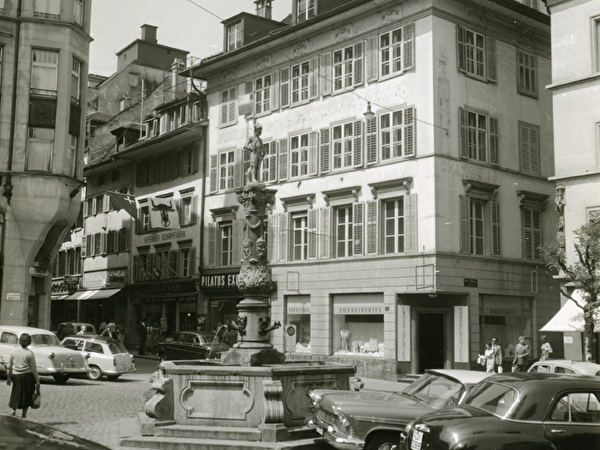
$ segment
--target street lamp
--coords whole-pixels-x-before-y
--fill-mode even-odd
[[[367,110],[364,114],[364,116],[367,121],[372,120],[375,118],[375,114],[373,113],[371,109],[371,105],[370,101],[368,101]]]

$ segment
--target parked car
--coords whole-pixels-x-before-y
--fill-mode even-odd
[[[91,380],[100,380],[104,374],[109,380],[116,380],[123,374],[135,371],[134,357],[127,351],[122,342],[117,339],[103,336],[80,336],[68,336],[61,342],[64,346],[78,351],[87,358],[90,369],[86,376]]]
[[[590,362],[567,360],[549,360],[545,361],[536,361],[528,370],[528,372],[536,372],[559,373],[576,374],[596,376],[600,376],[600,364]]]
[[[71,375],[84,374],[90,370],[86,358],[79,352],[62,346],[58,338],[53,332],[43,329],[18,326],[0,326],[0,372],[6,373],[10,354],[14,348],[18,346],[21,334],[26,333],[31,336],[32,342],[29,347],[35,355],[38,374],[52,376],[57,383],[65,383]]]
[[[18,449],[61,450],[111,450],[104,446],[68,433],[63,432],[49,426],[11,415],[0,415],[0,435],[3,448]]]
[[[401,433],[409,422],[432,410],[458,404],[474,385],[491,374],[486,372],[463,370],[429,370],[404,390],[400,392],[314,390],[309,395],[313,401],[314,409],[312,417],[308,419],[308,424],[316,427],[317,432],[322,435],[325,441],[337,449],[344,450],[365,448],[365,450],[388,449],[397,444]]]
[[[86,329],[84,335],[94,336],[98,334],[94,325],[89,323],[75,322],[70,322],[73,326],[76,334],[81,331],[81,327],[85,325]],[[61,340],[68,335],[65,334],[65,329],[67,326],[67,321],[59,324],[55,333]]]
[[[563,450],[580,450],[597,449],[600,443],[600,384],[596,377],[577,375],[529,372],[525,373],[508,373],[494,375],[480,382],[459,406],[424,415],[407,426],[401,439],[400,447],[405,450],[439,449],[452,450],[462,449],[477,450],[510,449]]]
[[[219,342],[215,342],[213,335],[209,334],[193,332],[181,332],[176,334],[172,340],[159,343],[158,348],[158,354],[161,361],[166,360],[182,360],[205,359],[216,359],[220,358],[221,353],[229,349],[229,345]]]

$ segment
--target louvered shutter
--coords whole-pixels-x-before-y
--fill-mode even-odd
[[[332,90],[331,79],[332,81],[331,66],[331,53],[325,53],[320,56],[320,87],[321,95],[324,96],[330,95]]]
[[[210,157],[210,192],[212,193],[217,192],[218,180],[218,155],[213,153]]]
[[[315,57],[309,61],[309,98],[313,99],[318,97],[319,89],[319,84],[320,80],[319,75],[319,58]]]
[[[403,110],[405,128],[404,126],[404,156],[414,156],[415,152],[415,144],[414,140],[415,130],[415,122],[414,120],[415,110],[412,106]]]
[[[277,141],[273,141],[269,143],[269,166],[268,181],[274,182],[277,181]]]
[[[533,259],[533,235],[532,214],[532,210],[528,208],[522,208],[523,222],[523,250],[525,259]]]
[[[106,255],[107,251],[107,233],[105,232],[101,233],[100,234],[100,250],[102,254],[102,255]]]
[[[490,151],[490,164],[499,164],[499,146],[498,123],[498,119],[490,117],[489,119],[490,125],[489,147]]]
[[[496,40],[490,36],[486,36],[486,58],[487,80],[489,81],[496,82],[497,78],[496,49]]]
[[[87,253],[88,256],[94,256],[95,254],[95,241],[96,235],[92,234],[88,236],[86,241]]]
[[[213,268],[216,264],[217,257],[216,252],[217,227],[217,224],[213,222],[208,224],[208,266]]]
[[[320,224],[319,229],[319,259],[329,259],[331,256],[331,225],[332,207],[321,208],[319,214],[319,220]]]
[[[378,80],[379,70],[379,53],[378,44],[379,36],[374,36],[369,38],[366,42],[366,46],[367,74],[367,81],[370,82]]]
[[[320,173],[322,174],[330,172],[330,128],[322,128],[320,131],[320,150],[319,154],[320,168]]]
[[[366,120],[366,161],[368,165],[371,164],[377,163],[378,159],[377,144],[377,117],[370,120]]]
[[[272,262],[275,261],[276,250],[277,248],[276,244],[277,240],[277,219],[278,219],[277,215],[272,215],[269,219],[267,224],[268,232],[268,248],[267,246],[268,255],[267,253],[268,261]]]
[[[289,68],[285,68],[280,71],[280,108],[289,107],[290,103],[290,77]]]
[[[171,250],[168,257],[169,261],[168,266],[169,264],[168,277],[172,278],[180,276],[179,269],[178,270],[179,251],[177,250]]]
[[[133,280],[134,282],[140,280],[140,258],[138,255],[134,255],[133,258]]]
[[[242,179],[241,184],[244,185],[249,181],[245,178],[248,178],[245,176],[247,172],[250,167],[250,158],[251,152],[243,149],[241,149],[242,164]],[[260,167],[259,169],[259,174],[260,172]],[[262,144],[265,145],[269,145],[267,144]]]
[[[353,203],[353,255],[363,255],[364,249],[364,203]]]
[[[87,256],[87,246],[86,248],[87,240],[87,236],[82,236],[81,249],[81,257],[84,258]]]
[[[174,179],[180,176],[182,171],[182,169],[177,153],[170,158],[170,175],[172,179]]]
[[[466,72],[467,69],[466,64],[465,31],[465,28],[457,25],[456,29],[457,41],[458,63],[458,69],[461,71]]]
[[[531,163],[530,135],[530,128],[524,125],[520,125],[520,129],[519,138],[521,149],[521,171],[526,172],[530,171]]]
[[[192,173],[195,173],[199,171],[199,152],[198,148],[195,146],[190,149],[192,153]]]
[[[309,175],[315,175],[318,173],[319,159],[319,147],[318,132],[310,132],[309,135]]]
[[[308,259],[317,259],[318,234],[318,227],[317,229],[318,221],[318,210],[314,209],[309,209],[308,212]]]
[[[464,108],[459,108],[459,125],[460,147],[460,156],[467,158],[469,157],[468,137],[467,116],[467,112]]]
[[[288,139],[280,139],[279,142],[279,181],[287,180],[288,176]]]
[[[104,194],[103,197],[103,206],[102,208],[103,212],[107,212],[110,211],[110,197],[108,194]]]
[[[229,92],[230,98],[229,97],[228,112],[228,123],[232,123],[236,121],[237,115],[236,100],[237,102],[237,89],[236,87],[232,87]]]
[[[492,200],[488,203],[490,203],[492,228],[492,256],[501,256],[501,245],[500,222],[500,215],[499,204],[497,201]]]
[[[405,216],[405,252],[418,252],[418,227],[417,204],[417,194],[410,194],[405,196],[404,202],[405,210],[404,212]]]
[[[190,224],[196,224],[198,221],[198,197],[197,195],[193,195],[191,201],[191,203]]]
[[[353,152],[354,150],[353,159],[353,163],[354,167],[359,167],[363,165],[363,156],[362,133],[362,121],[359,120],[354,122],[353,135],[354,145]]]
[[[541,211],[536,210],[532,210],[533,240],[533,259],[540,259],[542,256],[542,252],[541,248],[542,244],[542,236],[541,232],[542,222],[542,215]]]
[[[539,129],[535,128],[531,128],[530,131],[529,148],[530,146],[530,167],[531,173],[536,174],[540,174],[540,167],[539,144]]]
[[[241,251],[242,243],[245,237],[244,234],[244,227],[245,219],[234,219],[232,225],[232,265],[240,265],[242,256]]]
[[[244,174],[245,174],[244,169],[243,157],[243,153],[246,153],[243,148],[236,148],[234,156],[235,160],[234,161],[234,188],[239,188],[243,186]]]
[[[279,222],[279,237],[278,241],[279,253],[279,261],[288,261],[288,244],[289,246],[288,237],[288,231],[289,213],[283,213],[279,215],[278,224]]]
[[[189,266],[188,267],[188,276],[193,276],[196,272],[197,263],[196,260],[196,247],[192,247],[189,249],[188,262]]]
[[[87,217],[89,214],[89,207],[87,199],[83,201],[83,217]]]
[[[354,86],[362,85],[364,82],[364,60],[363,43],[361,42],[354,45],[354,66],[353,70],[354,76]]]
[[[367,255],[374,255],[378,253],[378,213],[379,201],[376,200],[367,202],[366,232],[366,251]]]
[[[414,54],[415,56],[414,47],[414,23],[411,23],[404,26],[402,32],[403,30],[403,71],[406,71],[414,67]]]
[[[275,71],[272,75],[272,82],[270,92],[271,111],[279,109],[279,92],[280,88],[279,81],[279,71]]]
[[[465,196],[459,196],[460,206],[460,249],[462,253],[470,253],[470,233],[469,206],[470,204],[469,197]]]

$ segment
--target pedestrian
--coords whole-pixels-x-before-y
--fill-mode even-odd
[[[503,353],[502,348],[498,341],[496,337],[492,337],[491,348],[493,352],[494,358],[494,363],[493,372],[499,373],[503,373],[502,363],[503,361]]]
[[[480,355],[485,364],[486,372],[493,373],[495,368],[495,355],[492,346],[491,342],[487,341],[485,344],[486,348],[484,355]]]
[[[553,351],[551,346],[548,341],[546,336],[542,334],[541,339],[542,343],[540,361],[545,361],[549,360],[550,355]]]
[[[123,345],[126,346],[127,327],[126,327],[125,323],[122,319],[117,326],[117,332]]]
[[[529,347],[525,342],[525,337],[520,335],[519,341],[515,348],[515,356],[513,361],[512,372],[518,372],[525,371],[527,367],[527,358],[530,352]]]
[[[238,334],[238,330],[234,327],[233,322],[234,321],[230,321],[227,326],[227,329],[225,333],[223,338],[223,342],[231,347],[237,342]]]
[[[108,324],[108,319],[104,318],[106,319],[100,324],[98,331],[100,335],[103,335],[103,333],[105,330]]]
[[[145,323],[146,319],[147,318],[143,318],[141,322],[138,325],[136,331],[137,331],[139,344],[138,355],[145,355],[146,351],[147,328]]]
[[[161,329],[159,325],[156,321],[153,325],[152,344],[152,352],[153,354],[158,356],[158,347],[161,340]]]
[[[79,332],[77,332],[77,335],[85,335],[87,330],[87,329],[86,325],[82,325]]]
[[[7,385],[12,385],[12,390],[9,402],[9,406],[12,410],[12,415],[15,415],[17,409],[22,409],[22,417],[25,418],[27,414],[28,408],[32,406],[34,393],[39,390],[40,386],[36,363],[35,356],[31,350],[27,348],[31,343],[31,338],[29,334],[23,333],[19,339],[19,346],[14,349],[10,355],[7,370]]]
[[[117,337],[116,330],[116,325],[114,321],[115,320],[109,320],[108,323],[105,328],[101,334],[101,336],[106,336],[111,338],[115,338]]]

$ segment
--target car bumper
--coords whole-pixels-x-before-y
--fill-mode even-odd
[[[85,373],[90,372],[89,367],[83,368],[64,368],[46,368],[42,369],[38,368],[38,374],[41,375],[67,374],[72,374]]]
[[[135,371],[135,367],[132,367],[132,368],[121,370],[116,370],[112,369],[108,370],[104,370],[102,369],[103,374],[108,375],[120,375],[133,372]]]
[[[339,450],[358,450],[363,449],[365,445],[365,441],[357,437],[347,435],[346,433],[342,433],[333,426],[314,418],[306,422],[310,428],[315,428],[318,433],[321,434],[325,442]]]

